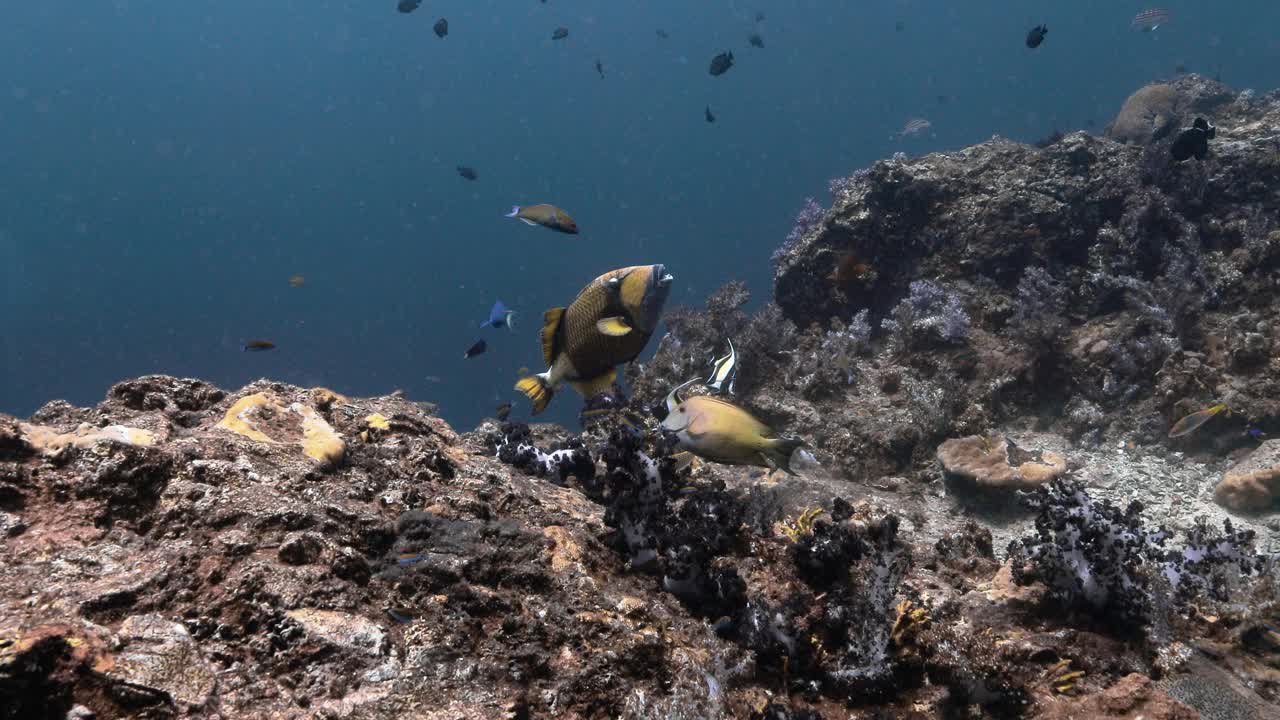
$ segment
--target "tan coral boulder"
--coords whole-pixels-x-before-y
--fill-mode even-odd
[[[1237,513],[1260,513],[1270,510],[1280,496],[1280,440],[1267,440],[1241,461],[1226,471],[1215,488],[1214,499],[1220,505]]]
[[[975,435],[946,440],[937,448],[936,455],[948,479],[961,485],[997,492],[1009,492],[1032,489],[1048,482],[1066,471],[1066,460],[1061,454],[1049,451],[1023,449],[1002,435],[984,436]]]
[[[258,392],[239,398],[227,411],[217,427],[256,442],[272,445],[297,445],[304,455],[318,462],[321,466],[330,467],[339,464],[345,455],[346,445],[342,437],[311,405],[298,402],[289,402],[269,392]]]

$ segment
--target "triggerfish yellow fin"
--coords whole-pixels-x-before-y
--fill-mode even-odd
[[[519,379],[514,388],[526,395],[532,403],[532,414],[537,415],[544,411],[549,403],[554,391],[548,379],[548,373],[542,373]]]
[[[604,334],[613,337],[619,337],[628,334],[632,329],[622,317],[615,316],[600,319],[596,324],[597,329]]]
[[[541,342],[544,361],[549,368],[554,363],[555,349],[554,344],[556,333],[565,311],[563,307],[549,309],[544,312],[544,323],[541,332]]]
[[[1206,423],[1209,419],[1218,414],[1225,411],[1229,412],[1229,408],[1224,404],[1218,404],[1205,409],[1188,415],[1177,421],[1168,433],[1168,438],[1176,438],[1190,434]]]

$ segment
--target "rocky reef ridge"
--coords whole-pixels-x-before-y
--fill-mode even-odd
[[[357,398],[262,380],[232,392],[195,380],[152,375],[120,383],[93,409],[52,402],[27,419],[0,417],[0,718],[935,718],[940,717],[1265,718],[1280,714],[1280,592],[1274,432],[1280,431],[1280,365],[1272,346],[1280,252],[1280,97],[1247,95],[1193,75],[1134,95],[1105,138],[1075,132],[1039,148],[998,139],[957,152],[889,160],[834,183],[832,208],[812,207],[776,258],[775,300],[749,316],[745,287],[730,283],[699,309],[673,309],[652,359],[628,367],[629,402],[602,405],[581,430],[490,420],[460,435],[422,404],[397,396]],[[804,438],[819,464],[798,477],[677,457],[652,415],[672,387],[704,373],[732,340],[740,360],[734,400],[776,429]],[[1170,163],[1167,143],[1198,114],[1220,128],[1205,162]],[[1221,404],[1192,432],[1169,437],[1178,419]]]

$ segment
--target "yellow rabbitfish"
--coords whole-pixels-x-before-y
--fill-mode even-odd
[[[707,460],[724,464],[757,466],[783,470],[790,474],[795,474],[791,468],[791,455],[805,443],[797,438],[778,437],[769,427],[738,406],[716,397],[701,395],[678,402],[662,422],[663,429],[676,434],[679,447]]]
[[[569,234],[577,234],[579,230],[577,225],[573,218],[563,210],[555,206],[546,203],[527,206],[513,206],[511,212],[505,216],[518,219],[528,225],[538,225]]]
[[[551,308],[545,312],[541,340],[544,359],[548,367],[545,372],[522,378],[515,387],[532,400],[534,415],[545,410],[556,388],[563,382],[568,382],[586,398],[609,390],[615,380],[617,366],[631,361],[642,352],[657,325],[673,279],[661,264],[623,268],[605,273],[583,288],[567,308]]]
[[[1177,421],[1168,433],[1168,438],[1175,438],[1187,435],[1196,430],[1203,425],[1211,418],[1224,411],[1229,412],[1229,408],[1224,404],[1218,404],[1190,414]]]

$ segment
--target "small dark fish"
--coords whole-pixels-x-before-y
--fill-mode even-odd
[[[443,38],[447,36],[449,28],[448,22],[446,18],[441,18],[436,21],[433,27],[434,32],[438,38]]]
[[[412,622],[412,618],[392,608],[386,608],[386,614],[399,624],[409,624]]]
[[[479,340],[468,349],[464,354],[464,359],[469,359],[484,353],[487,348],[487,343],[483,340]]]
[[[705,119],[707,123],[713,123],[716,121],[716,117],[713,114],[707,105],[704,112]]]
[[[248,341],[242,345],[242,352],[252,351],[257,352],[272,350],[276,348],[275,342],[267,340],[257,339]]]
[[[905,22],[900,20],[895,22],[895,32],[903,32],[905,29]]]
[[[657,36],[661,39],[668,39],[669,37],[668,33],[660,28],[656,30]]]
[[[602,63],[598,58],[594,63],[595,68],[599,74],[600,78],[604,78],[605,76]]]
[[[1174,160],[1178,162],[1182,162],[1194,157],[1198,160],[1204,160],[1208,153],[1208,141],[1216,136],[1216,127],[1210,125],[1204,118],[1198,117],[1193,123],[1193,127],[1182,130],[1171,145],[1171,153]]]
[[[1033,49],[1039,47],[1044,40],[1048,31],[1046,25],[1038,25],[1030,30],[1026,37],[1026,46]]]
[[[474,181],[478,179],[478,173],[474,168],[467,166],[457,166],[456,169],[459,175],[467,180]]]
[[[733,66],[733,56],[732,52],[722,52],[714,57],[710,63],[709,70],[710,74],[714,76],[718,76],[723,74]]]
[[[551,36],[553,40],[559,40],[563,39],[567,37],[569,33],[568,29],[564,27],[557,27],[553,32]]]
[[[511,410],[513,406],[511,402],[506,402],[496,407],[496,416],[499,421],[505,421],[508,419]]]
[[[398,11],[402,13],[410,13],[417,9],[421,5],[421,0],[399,0],[397,7]]]
[[[871,266],[860,260],[852,252],[845,252],[838,258],[834,268],[825,278],[837,286],[849,286],[856,282],[865,280],[872,272]]]
[[[754,47],[759,48],[764,48],[764,41],[759,33],[752,33],[749,37],[749,44]]]
[[[939,105],[944,105],[948,104],[950,99],[949,96],[940,94],[935,97]]]
[[[515,312],[508,309],[501,300],[497,300],[492,307],[488,320],[482,323],[480,327],[504,328],[513,329],[513,317]]]
[[[757,12],[755,15],[755,22],[761,22],[765,20],[765,14],[762,12]]]

